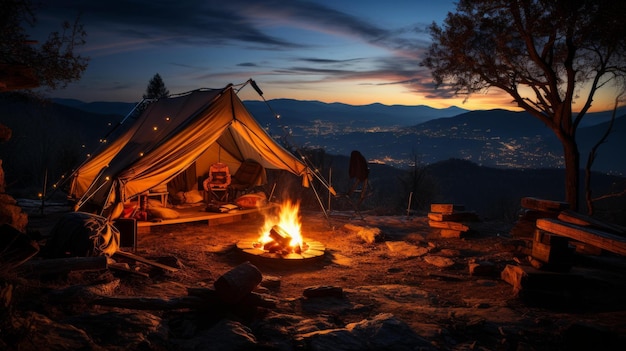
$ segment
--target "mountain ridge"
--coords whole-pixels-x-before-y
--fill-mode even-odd
[[[481,165],[506,168],[563,168],[562,147],[550,129],[537,119],[524,112],[499,109],[468,111],[452,116],[456,109],[408,108],[402,105],[395,108],[380,104],[354,106],[340,103],[306,102],[290,99],[269,100],[272,111],[263,101],[243,102],[248,109],[268,132],[288,145],[298,148],[321,148],[330,154],[349,155],[352,150],[359,150],[372,162],[384,163],[401,168],[411,167],[416,161],[428,164],[451,158],[465,159]],[[89,136],[95,133],[93,129],[98,128],[102,135],[102,118],[106,118],[111,127],[124,119],[122,114],[109,113],[124,106],[126,114],[134,105],[127,103],[109,103],[105,102],[85,103],[78,100],[66,99],[55,105],[84,111],[84,129],[92,130],[82,132],[81,143],[89,145]],[[616,118],[614,129],[607,142],[601,147],[594,165],[595,170],[616,174],[626,174],[626,160],[622,150],[626,149],[626,118]],[[603,112],[599,117],[593,113],[586,117],[598,122],[588,127],[580,127],[578,133],[582,168],[591,148],[606,129],[607,122],[602,121],[609,115]],[[283,116],[279,120],[273,115],[274,110]],[[75,116],[71,125],[82,123]],[[95,110],[109,114],[94,113],[88,110]],[[416,115],[414,111],[421,111],[426,114]],[[444,116],[435,117],[436,113]],[[402,110],[409,113],[401,114]],[[73,116],[82,114],[77,112]]]

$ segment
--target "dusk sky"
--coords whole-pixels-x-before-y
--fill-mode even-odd
[[[494,89],[487,94],[476,94],[463,104],[463,97],[446,96],[445,90],[435,90],[429,70],[418,66],[431,40],[426,28],[433,22],[442,23],[447,13],[455,11],[455,1],[449,0],[360,0],[318,0],[312,1],[282,0],[186,0],[176,1],[154,0],[109,1],[46,0],[36,14],[42,33],[58,30],[63,20],[73,20],[78,13],[87,33],[87,44],[78,51],[91,59],[81,80],[51,93],[52,97],[74,98],[85,101],[140,101],[153,74],[159,73],[171,93],[180,93],[199,88],[221,88],[229,83],[238,84],[253,78],[263,91],[266,99],[286,98],[362,105],[374,103],[409,105],[427,105],[438,108],[457,106],[467,109],[515,108],[510,97]],[[613,96],[605,100],[596,99],[595,110],[611,110]],[[240,92],[242,100],[255,100],[260,98],[250,86]]]

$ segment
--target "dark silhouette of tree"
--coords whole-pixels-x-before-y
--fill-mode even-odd
[[[30,0],[0,0],[0,56],[0,91],[30,89],[41,86],[53,89],[64,88],[70,82],[79,80],[87,66],[88,59],[75,53],[76,48],[85,44],[86,33],[78,18],[72,23],[66,21],[62,25],[61,32],[57,31],[50,33],[46,41],[40,44],[30,38],[26,31],[27,27],[33,27],[36,22],[36,9]]]
[[[166,87],[160,75],[157,72],[150,80],[146,90],[146,92],[143,96],[144,99],[158,99],[163,97],[167,97],[169,95],[169,91]]]
[[[626,12],[625,1],[606,0],[459,0],[455,13],[448,13],[443,25],[432,24],[430,28],[433,42],[421,64],[431,70],[436,86],[447,86],[453,94],[467,94],[468,99],[472,93],[485,91],[490,88],[498,88],[509,94],[517,105],[545,123],[554,133],[563,146],[566,171],[565,182],[565,197],[573,209],[578,209],[580,156],[576,138],[576,131],[593,102],[594,96],[600,88],[608,90],[623,84],[626,74],[626,22],[623,17]],[[582,101],[582,108],[577,114],[571,110],[576,99]]]

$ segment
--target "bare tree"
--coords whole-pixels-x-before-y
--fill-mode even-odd
[[[87,66],[88,59],[75,53],[76,48],[85,44],[86,33],[78,18],[72,23],[67,21],[62,23],[60,31],[51,32],[45,42],[40,43],[30,38],[27,29],[36,23],[35,8],[30,0],[0,0],[0,56],[0,91],[6,91],[46,87],[53,89],[63,88],[70,82],[79,80]]]
[[[622,93],[616,97],[612,115],[609,123],[605,132],[589,152],[587,162],[585,168],[585,198],[587,206],[587,212],[591,217],[594,213],[594,202],[600,200],[612,197],[622,196],[626,195],[626,190],[616,193],[607,194],[595,199],[592,197],[591,180],[591,169],[596,158],[599,147],[606,142],[613,128],[614,121],[615,121],[618,104],[621,96],[623,96],[626,90],[622,90]]]
[[[459,0],[456,13],[449,13],[441,27],[433,23],[430,28],[433,41],[422,64],[430,69],[437,85],[449,87],[454,94],[470,94],[496,88],[508,93],[517,105],[545,123],[560,141],[563,147],[566,172],[565,181],[566,200],[573,209],[578,209],[580,156],[575,134],[581,121],[591,107],[596,94],[601,87],[608,91],[626,78],[626,23],[623,19],[626,3],[622,1],[601,0]],[[573,112],[572,104],[579,99],[583,105],[578,113]]]

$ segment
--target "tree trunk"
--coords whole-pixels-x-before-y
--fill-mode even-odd
[[[566,137],[561,140],[563,145],[565,165],[565,196],[566,200],[570,205],[570,209],[577,211],[578,209],[579,181],[580,175],[579,171],[580,157],[579,150],[574,137]]]

